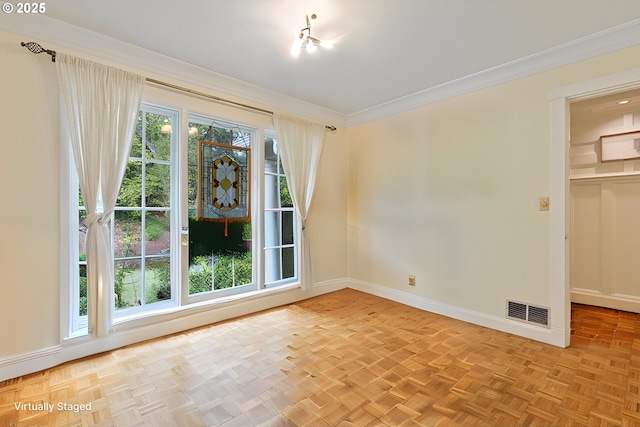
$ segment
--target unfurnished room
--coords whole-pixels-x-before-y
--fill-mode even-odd
[[[640,426],[640,72],[640,2],[633,0],[93,0],[57,0],[25,3],[1,0],[0,35],[0,426],[466,426]]]

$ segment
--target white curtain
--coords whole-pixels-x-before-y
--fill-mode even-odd
[[[65,106],[71,143],[81,191],[87,215],[83,222],[86,228],[87,296],[89,333],[93,336],[103,336],[110,332],[112,325],[112,316],[114,304],[113,289],[114,271],[109,224],[127,164],[137,120],[145,78],[134,74],[58,52],[56,60],[61,96]]]
[[[307,226],[306,225],[307,215],[312,201],[318,166],[324,140],[325,126],[291,117],[275,115],[274,118],[278,148],[281,154],[281,160],[287,179],[288,186],[298,218],[298,229],[301,237],[299,253],[301,258],[300,280],[302,289],[309,289],[313,284],[313,276]]]

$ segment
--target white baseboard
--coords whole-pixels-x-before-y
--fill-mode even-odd
[[[564,347],[564,337],[565,331],[554,328],[545,328],[479,312],[465,309],[414,295],[410,293],[382,286],[367,282],[350,279],[347,283],[348,287],[416,308],[455,319],[538,341],[560,347]]]
[[[613,295],[604,295],[593,292],[577,290],[571,290],[571,302],[582,304],[597,306],[606,307],[618,310],[636,313],[640,313],[640,300],[633,300],[632,297],[620,297]]]
[[[256,294],[249,297],[193,309],[187,308],[180,313],[164,314],[161,321],[142,323],[138,326],[119,327],[113,334],[100,338],[80,337],[67,340],[59,345],[21,354],[0,358],[0,381],[24,375],[53,367],[66,362],[143,341],[191,329],[296,302],[309,298],[346,288],[350,288],[430,312],[512,334],[557,346],[564,346],[564,331],[538,327],[442,303],[405,292],[367,282],[350,279],[337,279],[316,283],[311,289],[304,291],[298,288],[276,289],[265,295]]]
[[[64,346],[58,345],[41,349],[35,351],[18,354],[6,357],[0,358],[0,381],[39,371],[64,362],[65,361],[59,359]]]

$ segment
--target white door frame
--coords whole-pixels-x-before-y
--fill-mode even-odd
[[[553,344],[563,347],[570,346],[570,318],[571,312],[569,254],[570,247],[568,243],[569,217],[569,136],[570,132],[569,111],[569,104],[574,101],[597,97],[640,87],[640,68],[624,72],[566,86],[552,90],[548,95],[550,110],[550,246],[550,310],[557,315],[551,317],[551,329],[559,332],[553,335]]]

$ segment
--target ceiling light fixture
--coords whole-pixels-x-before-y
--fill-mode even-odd
[[[311,27],[308,14],[306,17],[306,27],[301,29],[299,34],[294,41],[290,53],[292,56],[297,57],[303,49],[309,53],[312,53],[316,50],[318,46],[325,48],[331,48],[334,44],[329,41],[319,39],[311,36]],[[316,19],[318,15],[312,14],[310,19]]]
[[[630,100],[626,99],[625,100],[621,100],[617,102],[618,105],[622,105],[630,103]]]

